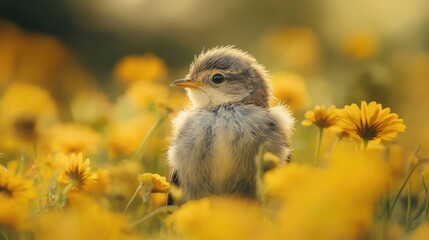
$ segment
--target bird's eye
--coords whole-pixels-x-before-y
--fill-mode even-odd
[[[215,74],[212,78],[212,82],[216,84],[220,84],[224,82],[225,81],[225,77],[221,74]]]

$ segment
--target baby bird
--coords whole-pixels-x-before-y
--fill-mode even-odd
[[[294,120],[287,108],[283,106],[269,107],[269,100],[271,96],[271,86],[265,69],[249,54],[240,50],[229,46],[214,48],[201,53],[191,64],[189,72],[185,78],[173,81],[170,86],[185,87],[192,104],[188,109],[180,112],[173,122],[173,138],[172,143],[168,150],[168,161],[172,169],[172,181],[181,187],[184,201],[192,200],[215,195],[234,195],[251,198],[256,197],[256,183],[255,179],[256,167],[254,160],[260,145],[265,144],[265,150],[277,155],[284,163],[289,160],[291,152],[289,142]]]

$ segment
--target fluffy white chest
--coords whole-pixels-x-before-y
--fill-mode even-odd
[[[215,187],[219,187],[224,185],[224,181],[227,181],[229,176],[233,174],[233,170],[237,168],[237,159],[234,159],[236,155],[233,148],[234,146],[233,142],[236,137],[235,135],[240,133],[230,127],[234,125],[229,124],[225,119],[220,119],[213,128],[217,130],[213,140],[213,157],[211,160],[211,167],[213,171],[211,173],[211,178],[213,179]]]
[[[197,167],[203,170],[201,165],[210,170],[207,174],[209,174],[215,186],[220,186],[224,180],[228,177],[237,166],[237,149],[242,149],[241,144],[241,139],[246,139],[246,132],[242,130],[246,124],[247,119],[243,115],[219,109],[216,113],[208,111],[196,112],[181,112],[174,121],[174,131],[177,138],[178,144],[172,146],[169,151],[169,156],[170,163],[174,168],[179,169],[184,168],[183,171],[192,174],[191,169]],[[186,155],[187,167],[183,167],[183,159],[174,156],[182,155]]]

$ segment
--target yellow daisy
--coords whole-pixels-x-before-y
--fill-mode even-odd
[[[84,162],[82,157],[82,153],[77,154],[79,155],[73,154],[68,158],[66,158],[66,166],[64,171],[60,176],[60,181],[66,184],[70,184],[75,187],[82,188],[87,182],[97,180],[97,175],[91,172],[89,165],[90,161],[88,158]]]
[[[58,112],[56,104],[54,100],[46,90],[35,85],[20,83],[15,83],[8,86],[2,93],[0,100],[0,130],[2,133],[2,137],[0,140],[0,147],[2,151],[11,152],[20,150],[22,146],[28,144],[28,141],[33,141],[37,140],[44,129],[45,129],[58,119]]]
[[[323,133],[325,128],[332,128],[337,127],[337,123],[339,118],[336,112],[336,107],[331,105],[328,109],[323,105],[316,105],[314,110],[310,110],[305,113],[305,119],[300,123],[304,126],[308,126],[315,125],[319,128],[319,135],[315,155],[315,164],[317,167],[319,160],[321,147],[322,143]]]
[[[163,177],[158,174],[146,173],[142,173],[144,174],[139,174],[137,178],[140,184],[146,185],[150,185],[151,187],[151,192],[154,193],[160,192],[162,193],[166,193],[170,187],[170,183],[167,182],[165,177]]]
[[[28,202],[24,202],[18,201],[5,195],[0,194],[0,228],[3,230],[13,230],[11,229],[22,231],[26,231],[30,230],[30,226],[29,210],[29,206]],[[13,238],[8,238],[11,239]]]
[[[15,199],[19,201],[26,201],[31,199],[35,197],[35,191],[33,187],[32,182],[24,179],[19,176],[14,175],[8,171],[0,167],[0,195],[5,197]]]
[[[360,108],[355,104],[345,106],[343,109],[336,111],[340,117],[339,126],[353,137],[362,139],[366,145],[370,141],[377,140],[375,141],[384,140],[392,140],[398,132],[403,132],[406,127],[403,123],[403,120],[398,118],[398,115],[390,112],[390,108],[382,108],[382,105],[373,101],[368,104],[362,100]]]
[[[305,117],[306,119],[301,122],[303,126],[310,126],[314,124],[320,128],[328,128],[334,126],[338,121],[338,116],[336,112],[336,107],[332,106],[327,109],[324,105],[316,105],[314,109],[315,110],[310,110],[305,113]]]
[[[163,177],[158,174],[146,173],[142,173],[144,174],[138,174],[137,177],[139,184],[134,194],[129,201],[123,212],[125,213],[137,195],[139,193],[141,197],[145,203],[149,203],[150,197],[151,197],[151,193],[167,193],[170,186],[170,183],[167,182],[165,177]]]

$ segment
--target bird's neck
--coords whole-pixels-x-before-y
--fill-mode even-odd
[[[268,103],[267,105],[263,105],[253,102],[240,101],[236,102],[233,102],[225,103],[217,105],[207,106],[203,108],[210,111],[212,111],[216,112],[220,109],[232,109],[235,107],[251,105],[257,106],[263,108],[268,108]],[[196,109],[202,109],[200,108],[193,108]]]
[[[240,101],[240,103],[247,105],[251,104],[254,105],[259,106],[264,108],[268,108],[269,106],[268,102],[268,98],[261,98],[250,96],[249,96]]]
[[[192,103],[192,108],[196,109],[200,109],[204,108],[209,109],[217,109],[226,106],[250,105],[253,105],[258,106],[264,108],[269,108],[268,97],[265,95],[260,96],[256,95],[250,95],[238,101],[234,101],[218,103],[215,103],[211,101],[207,104],[198,104]]]

